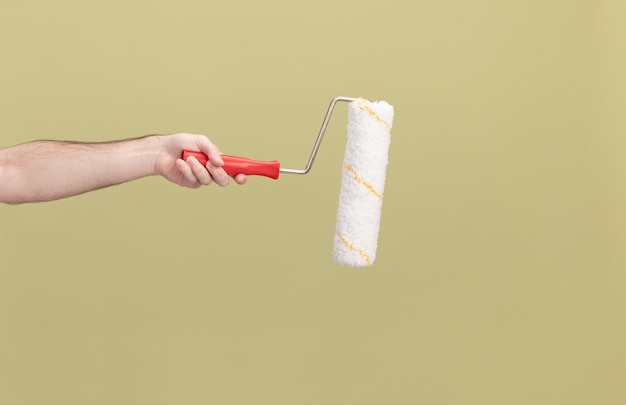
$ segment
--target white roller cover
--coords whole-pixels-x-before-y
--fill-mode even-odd
[[[349,103],[348,112],[347,145],[345,151],[334,241],[333,257],[338,264],[358,267],[371,266],[374,262],[376,255],[388,156],[394,112],[393,107],[385,101],[371,102],[362,98]]]

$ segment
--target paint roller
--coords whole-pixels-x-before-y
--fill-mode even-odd
[[[371,266],[374,262],[376,255],[388,156],[394,112],[393,107],[385,101],[374,102],[362,98],[336,97],[331,101],[305,169],[294,169],[282,168],[278,161],[260,161],[232,155],[222,155],[224,162],[223,168],[231,176],[241,173],[248,175],[257,175],[278,179],[280,173],[303,175],[310,171],[336,104],[340,102],[348,102],[348,117],[347,140],[343,163],[341,184],[334,239],[333,257],[338,264],[356,267]],[[185,150],[182,157],[185,161],[192,155],[204,165],[209,161],[205,153]]]

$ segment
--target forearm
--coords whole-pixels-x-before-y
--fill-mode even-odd
[[[155,164],[158,154],[158,137],[145,137],[136,139],[104,143],[87,143],[48,141],[35,141],[0,150],[0,201],[11,203],[54,200],[121,183],[149,175],[155,174]]]

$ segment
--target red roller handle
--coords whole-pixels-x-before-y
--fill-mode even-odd
[[[227,155],[221,155],[224,162],[223,168],[229,175],[233,176],[237,174],[258,175],[276,179],[279,177],[280,169],[280,164],[277,160],[271,161],[257,161],[242,157]],[[209,160],[206,154],[194,151],[184,150],[181,158],[186,161],[188,157],[193,156],[203,165],[206,165]]]

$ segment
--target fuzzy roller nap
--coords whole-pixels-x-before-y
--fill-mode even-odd
[[[392,106],[384,101],[372,102],[362,99],[349,103],[348,114],[347,144],[345,151],[334,242],[333,256],[336,262],[343,265],[359,267],[369,266],[373,264],[376,254],[387,165],[394,111]]]
[[[223,168],[231,176],[241,173],[248,175],[259,175],[277,179],[281,173],[301,175],[306,174],[310,171],[334,108],[337,102],[348,102],[348,133],[337,216],[333,255],[336,262],[343,265],[356,266],[370,266],[375,261],[385,179],[391,128],[394,111],[392,106],[384,101],[376,102],[348,97],[335,97],[331,101],[307,164],[304,169],[294,169],[282,168],[278,161],[259,161],[237,156],[222,155],[224,163]],[[208,157],[200,151],[184,150],[182,156],[183,160],[194,158],[204,165],[208,164]]]

